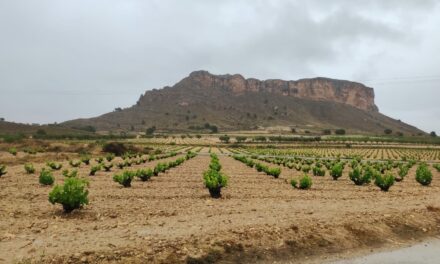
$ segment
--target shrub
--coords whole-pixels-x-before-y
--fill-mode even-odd
[[[231,138],[227,135],[222,135],[224,136],[220,136],[219,139],[221,142],[225,143],[229,143],[230,139]]]
[[[115,142],[111,142],[106,144],[105,144],[102,149],[103,153],[104,152],[110,153],[117,156],[120,156],[127,152],[128,152],[129,149],[122,143]],[[110,159],[109,161],[111,161]]]
[[[440,164],[434,164],[433,166],[439,173],[440,171]]]
[[[154,168],[153,172],[154,176],[158,176],[158,174],[167,170],[168,165],[164,163],[158,163]]]
[[[89,165],[90,163],[90,157],[88,156],[83,156],[82,158],[81,156],[81,160],[85,165]]]
[[[395,180],[395,177],[391,174],[381,175],[383,174],[377,174],[375,180],[375,185],[379,187],[382,191],[388,191],[390,187],[394,184]]]
[[[409,167],[406,165],[402,165],[399,167],[398,176],[400,177],[396,177],[396,181],[400,182],[401,181],[406,177],[409,171]]]
[[[118,161],[117,166],[119,169],[123,169],[125,167],[125,163],[123,162],[119,162]]]
[[[300,180],[299,184],[299,188],[302,189],[310,189],[312,185],[312,178],[310,176],[306,175],[304,175]]]
[[[94,165],[96,166],[92,166],[89,174],[90,176],[94,176],[96,173],[97,172],[100,170],[101,170],[101,165]]]
[[[255,163],[255,167],[258,172],[264,171],[268,169],[267,166],[264,165],[260,163]]]
[[[6,166],[4,165],[0,165],[0,177],[6,174],[7,173],[6,168]]]
[[[34,164],[28,163],[27,162],[24,166],[24,168],[27,174],[31,174],[35,173],[35,169],[33,165]]]
[[[322,167],[314,166],[312,170],[313,171],[313,175],[316,176],[325,176],[326,171]]]
[[[291,179],[290,183],[293,188],[298,188],[298,184],[297,180],[293,179]]]
[[[110,164],[103,164],[102,166],[106,172],[108,172],[112,170],[110,169],[114,166],[113,163],[108,163]]]
[[[150,169],[140,169],[136,171],[136,177],[137,177],[142,181],[146,181],[150,179],[153,175],[153,171]]]
[[[52,162],[48,162],[45,164],[53,170],[60,170],[62,167],[62,165],[63,164],[54,162],[50,161]]]
[[[203,177],[205,186],[208,188],[210,193],[211,197],[216,198],[220,198],[221,196],[221,188],[226,187],[228,182],[227,178],[224,174],[220,172],[215,170],[210,169],[206,171],[205,170]]]
[[[345,129],[337,129],[336,131],[335,129],[335,134],[338,135],[345,135],[346,133]]]
[[[88,190],[85,188],[88,186],[88,182],[82,179],[77,178],[73,177],[65,180],[64,184],[60,186],[61,185],[56,185],[53,190],[49,194],[49,199],[50,203],[54,204],[58,203],[63,206],[64,212],[69,213],[75,209],[79,209],[84,205],[88,204]]]
[[[102,163],[104,160],[104,158],[103,157],[99,157],[94,160],[98,163]]]
[[[39,179],[39,183],[43,185],[52,185],[54,182],[54,178],[51,171],[44,169],[43,169],[40,174]]]
[[[343,167],[341,163],[336,163],[336,164],[332,166],[330,173],[330,174],[334,180],[336,180],[342,176],[343,171]]]
[[[115,158],[115,154],[111,153],[108,153],[105,158],[106,158],[107,161],[110,162]]]
[[[306,173],[310,172],[311,168],[309,165],[303,165],[301,169],[304,173]]]
[[[421,184],[421,185],[426,186],[430,185],[432,181],[432,173],[429,169],[428,165],[424,164],[422,164],[417,168],[416,175],[416,181]]]
[[[275,168],[270,168],[265,172],[269,175],[275,177],[273,178],[278,178],[281,172],[281,168],[277,167],[273,167]]]
[[[361,170],[363,169],[359,166],[357,166],[349,173],[349,177],[355,184],[359,186],[370,183],[371,182],[371,178],[373,174],[370,170],[372,169],[370,168],[368,168],[364,171]]]
[[[131,171],[125,171],[121,173],[123,174],[116,174],[113,176],[113,180],[116,182],[117,182],[125,187],[131,187],[131,182],[133,178],[135,175],[135,173]]]
[[[13,155],[16,156],[17,154],[17,149],[14,147],[13,147],[9,149],[8,152]]]
[[[77,177],[78,173],[78,170],[74,169],[75,170],[69,171],[68,169],[64,169],[66,170],[63,170],[62,175],[68,178],[72,178]]]
[[[70,160],[69,163],[72,167],[80,167],[81,163],[81,161],[77,160]]]

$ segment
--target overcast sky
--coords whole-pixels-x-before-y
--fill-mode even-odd
[[[133,105],[145,90],[172,85],[193,71],[204,69],[216,74],[236,73],[261,79],[278,78],[291,80],[320,76],[358,81],[375,88],[376,102],[381,112],[414,125],[428,132],[434,130],[440,133],[440,1],[420,0],[331,0],[290,1],[286,0],[109,0],[0,0],[0,116],[8,120],[29,123],[59,122],[80,117],[92,117],[111,111],[116,107],[127,107]]]

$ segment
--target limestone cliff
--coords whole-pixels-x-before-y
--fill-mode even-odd
[[[305,99],[319,101],[327,101],[346,104],[367,111],[379,111],[374,101],[374,90],[359,83],[347,81],[324,78],[301,79],[296,81],[272,80],[267,80],[261,81],[253,78],[247,79],[238,74],[232,75],[213,75],[206,71],[197,71],[192,73],[182,81],[187,85],[195,85],[205,89],[214,88],[226,89],[237,95],[240,95],[247,92],[265,92],[285,96],[295,97],[301,99]]]

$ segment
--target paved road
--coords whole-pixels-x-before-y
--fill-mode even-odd
[[[352,259],[343,260],[335,262],[329,264],[440,264],[440,240],[433,240],[410,246],[412,247],[403,248],[387,252],[377,253],[358,258]]]

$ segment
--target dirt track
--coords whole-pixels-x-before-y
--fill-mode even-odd
[[[50,188],[39,186],[37,175],[25,175],[22,166],[9,167],[9,173],[0,179],[0,263],[8,263],[14,260],[29,259],[34,262],[70,263],[87,262],[108,262],[133,263],[158,262],[171,263],[187,261],[191,263],[232,262],[266,263],[275,260],[290,262],[321,262],[324,254],[329,257],[352,250],[403,243],[439,233],[440,229],[440,185],[438,173],[434,172],[434,180],[431,187],[421,187],[414,179],[414,167],[404,182],[392,186],[390,193],[383,193],[374,186],[355,187],[346,176],[335,182],[328,175],[323,178],[313,177],[314,185],[310,191],[293,190],[286,180],[300,173],[284,168],[280,179],[273,179],[229,157],[220,157],[223,170],[230,178],[229,187],[223,190],[223,199],[211,200],[202,182],[202,172],[208,167],[210,156],[201,155],[147,182],[134,181],[131,188],[121,188],[111,180],[112,173],[99,172],[95,177],[87,176],[89,168],[83,167],[80,174],[90,179],[90,205],[67,216],[62,213],[59,206],[53,206],[47,201]],[[62,182],[61,172],[56,172],[56,182]],[[143,167],[153,167],[158,161],[148,163]]]

